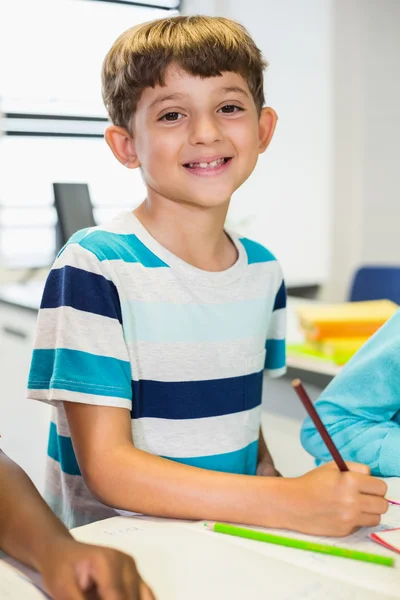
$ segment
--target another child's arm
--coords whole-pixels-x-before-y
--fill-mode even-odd
[[[335,465],[327,465],[298,478],[288,479],[277,477],[256,477],[223,473],[196,468],[161,458],[135,448],[132,442],[130,410],[65,402],[64,404],[80,469],[91,492],[105,504],[122,509],[159,516],[175,518],[219,520],[253,525],[291,529],[309,533],[340,536],[349,534],[356,527],[378,525],[381,515],[388,509],[384,497],[387,487],[385,483],[367,475],[369,469],[362,465],[349,465],[353,472],[340,473]]]
[[[331,436],[345,460],[352,460],[367,464],[375,476],[400,476],[400,422],[392,420],[394,415],[400,411],[400,310],[378,331],[344,368],[342,372],[335,378],[322,394],[317,404],[318,411]],[[307,419],[303,426],[301,438],[304,448],[322,462],[330,461],[330,454],[311,421]]]
[[[116,550],[87,545],[76,542],[64,526],[49,509],[24,471],[0,451],[0,548],[24,563],[36,569],[42,574],[45,587],[54,600],[83,600],[87,591],[96,585],[98,597],[105,600],[111,597],[117,600],[152,600],[153,596],[147,586],[141,581],[132,558]]]

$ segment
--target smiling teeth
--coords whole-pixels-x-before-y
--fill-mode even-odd
[[[190,163],[187,165],[191,168],[215,168],[224,164],[225,160],[224,158],[220,158],[215,160],[211,162]]]

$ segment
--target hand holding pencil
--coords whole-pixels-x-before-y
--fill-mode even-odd
[[[388,503],[384,497],[387,490],[386,484],[381,480],[370,476],[370,471],[367,466],[356,463],[345,463],[319,418],[309,398],[299,380],[294,380],[293,385],[309,414],[322,436],[335,461],[313,470],[298,478],[287,480],[288,485],[293,485],[293,513],[289,524],[290,528],[307,533],[319,535],[342,536],[348,535],[361,526],[375,526],[380,523],[381,515],[387,511]]]

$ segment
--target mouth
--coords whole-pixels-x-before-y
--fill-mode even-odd
[[[183,165],[185,169],[194,174],[199,175],[210,175],[220,173],[225,170],[227,166],[231,163],[233,157],[222,157],[209,161],[190,162]]]

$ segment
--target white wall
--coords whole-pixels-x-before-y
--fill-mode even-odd
[[[335,55],[334,84],[334,119],[335,125],[334,148],[334,194],[332,222],[333,230],[329,275],[329,284],[326,289],[325,297],[334,300],[340,300],[346,297],[353,272],[359,265],[370,263],[400,263],[400,199],[399,195],[400,83],[400,2],[396,0],[337,0],[334,4],[334,33]]]
[[[230,213],[230,223],[240,231],[266,244],[280,258],[287,280],[290,285],[324,282],[327,275],[329,251],[330,213],[332,189],[332,146],[333,142],[332,97],[333,62],[332,49],[332,0],[227,0],[186,0],[183,5],[184,12],[225,16],[240,21],[249,30],[270,64],[266,77],[266,103],[274,108],[280,116],[275,136],[270,147],[260,160],[256,170],[245,185],[235,194]]]

